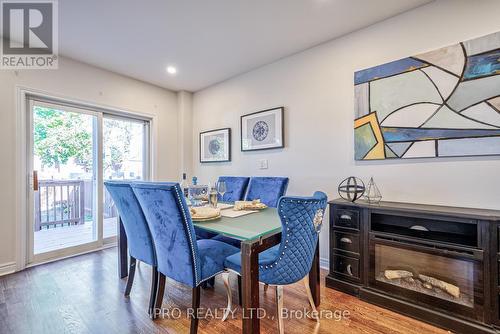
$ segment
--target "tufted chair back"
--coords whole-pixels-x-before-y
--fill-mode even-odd
[[[262,203],[263,203],[270,207],[276,207],[278,202],[279,198],[285,195],[288,185],[289,179],[286,177],[252,177],[250,180],[246,197],[246,200],[260,199]]]
[[[151,234],[144,215],[139,203],[129,183],[120,181],[107,181],[103,183],[111,196],[114,202],[123,224],[128,240],[129,254],[133,257],[152,266],[156,266],[156,257]]]
[[[304,278],[309,272],[311,268],[325,211],[327,203],[327,196],[322,192],[315,192],[312,197],[283,197],[279,200],[278,207],[278,211],[282,224],[282,238],[277,257],[269,260],[260,262],[260,280],[269,284],[283,285],[292,284]]]
[[[157,256],[157,266],[159,272],[177,281],[193,287],[198,285],[201,277],[199,256],[194,229],[185,199],[178,183],[136,183],[132,184],[132,188],[142,208],[151,232]]]

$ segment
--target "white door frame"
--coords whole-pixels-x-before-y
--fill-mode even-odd
[[[70,107],[75,106],[90,110],[95,110],[98,115],[98,128],[102,130],[102,117],[103,113],[125,116],[149,121],[149,152],[150,158],[147,173],[150,178],[154,179],[156,172],[156,160],[157,154],[156,149],[157,127],[156,116],[147,113],[128,110],[67,97],[60,96],[44,91],[23,86],[16,86],[15,95],[17,117],[16,122],[16,189],[15,193],[16,203],[16,271],[22,270],[30,266],[54,260],[56,258],[39,258],[36,263],[31,263],[29,258],[31,243],[28,232],[28,225],[30,218],[28,213],[32,204],[30,196],[32,185],[32,175],[28,175],[28,169],[31,163],[28,158],[30,138],[27,129],[30,120],[28,116],[30,108],[29,99],[33,97],[37,97],[45,101],[50,101]],[[115,245],[107,242],[95,243],[84,245],[89,246],[78,249],[76,254],[74,247],[68,248],[66,253],[63,249],[58,255],[57,259],[89,252]],[[102,159],[97,159],[97,193],[96,200],[101,201],[103,188]],[[102,131],[98,131],[97,155],[102,157]],[[102,220],[102,203],[95,207],[98,208],[97,219]],[[102,221],[98,230],[99,236],[98,240],[102,240]]]

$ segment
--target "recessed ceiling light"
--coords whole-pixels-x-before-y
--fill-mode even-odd
[[[168,73],[173,75],[177,73],[177,69],[173,66],[168,66],[166,69]]]

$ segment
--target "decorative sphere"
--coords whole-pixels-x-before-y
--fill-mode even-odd
[[[365,186],[362,180],[358,178],[352,176],[347,178],[341,182],[338,188],[338,192],[341,197],[347,201],[354,202],[358,199],[362,197],[365,191]]]

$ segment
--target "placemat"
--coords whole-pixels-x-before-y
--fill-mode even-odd
[[[221,216],[231,218],[235,218],[246,215],[258,212],[260,211],[250,210],[244,210],[236,211],[232,209],[227,209],[225,210],[221,210]]]

